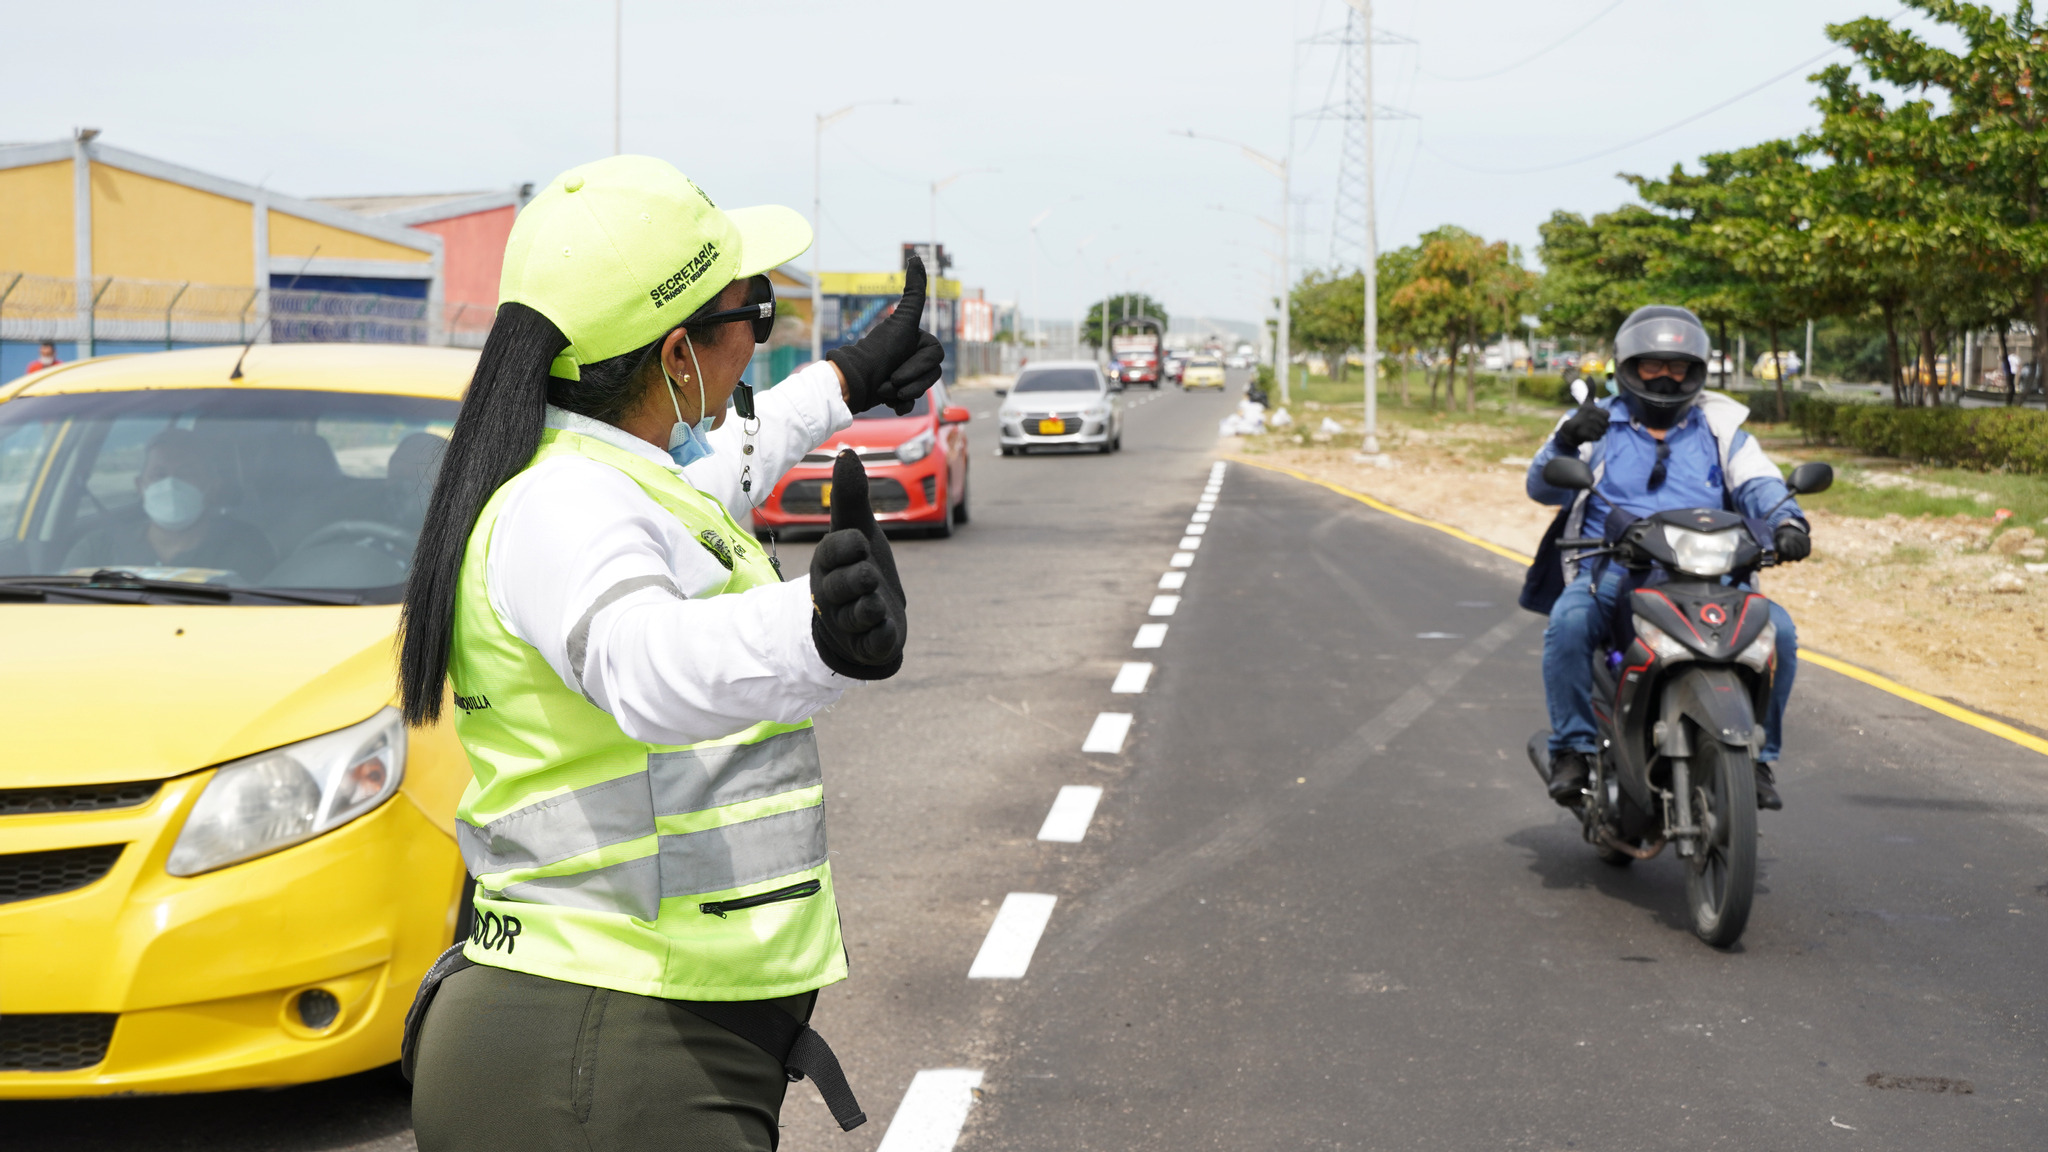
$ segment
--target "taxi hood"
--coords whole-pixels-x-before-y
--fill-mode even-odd
[[[0,728],[8,748],[0,763],[0,788],[124,782],[169,778],[347,726],[370,716],[394,699],[396,605],[314,607],[26,604],[0,607],[8,659],[0,676]]]

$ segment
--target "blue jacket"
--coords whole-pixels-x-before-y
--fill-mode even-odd
[[[1633,517],[1676,508],[1719,507],[1769,522],[1771,529],[1794,520],[1805,526],[1804,514],[1794,500],[1772,509],[1790,493],[1778,470],[1753,437],[1739,427],[1750,410],[1726,395],[1708,392],[1667,435],[1670,451],[1664,485],[1653,491],[1647,483],[1656,455],[1656,440],[1632,419],[1622,398],[1608,398],[1597,402],[1609,415],[1608,431],[1602,439],[1582,446],[1578,454],[1594,469],[1595,489],[1583,494],[1550,486],[1542,478],[1543,467],[1557,452],[1555,440],[1547,441],[1531,462],[1526,483],[1528,495],[1543,505],[1572,505],[1561,534],[1570,537],[1602,535],[1609,511],[1617,507]]]

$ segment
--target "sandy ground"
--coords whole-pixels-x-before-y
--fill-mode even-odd
[[[1862,519],[1816,512],[1813,518],[1815,549],[1810,560],[1765,572],[1764,589],[1793,612],[1803,646],[1871,669],[1910,686],[2039,730],[2048,729],[2048,564],[2042,564],[2046,542],[2027,529],[2011,529],[1992,542],[1992,517]],[[1220,449],[1299,470],[1522,552],[1531,554],[1555,511],[1535,504],[1524,494],[1525,461],[1505,454],[1527,442],[1507,429],[1448,424],[1429,431],[1410,430],[1383,443],[1389,463],[1381,467],[1354,461],[1355,444],[1302,446],[1274,437],[1225,438]]]

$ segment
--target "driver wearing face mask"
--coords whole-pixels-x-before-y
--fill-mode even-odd
[[[184,568],[217,570],[229,573],[220,583],[248,583],[261,579],[276,563],[274,550],[259,529],[224,514],[219,508],[224,479],[196,432],[173,427],[157,435],[148,445],[144,467],[135,480],[142,515],[123,519],[89,534],[72,547],[65,560],[66,568]]]

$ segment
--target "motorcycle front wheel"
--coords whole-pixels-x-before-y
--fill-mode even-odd
[[[1729,948],[1742,936],[1751,908],[1756,878],[1757,839],[1754,770],[1747,747],[1727,745],[1695,729],[1693,746],[1698,750],[1692,760],[1693,815],[1703,832],[1688,865],[1686,887],[1691,922],[1696,935],[1715,948]]]

